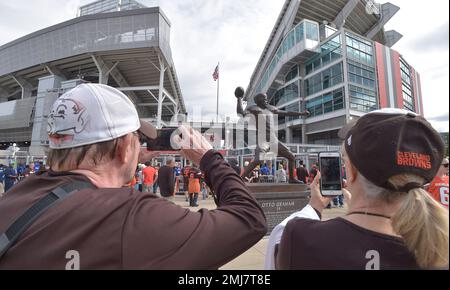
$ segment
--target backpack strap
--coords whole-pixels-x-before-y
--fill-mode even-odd
[[[34,204],[12,223],[6,231],[0,235],[0,259],[13,244],[17,241],[21,234],[27,230],[38,218],[50,208],[57,203],[60,202],[72,194],[78,191],[89,188],[96,188],[91,183],[75,181],[64,185],[53,190],[49,194],[42,198]]]

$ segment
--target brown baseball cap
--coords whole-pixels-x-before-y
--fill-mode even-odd
[[[394,176],[405,173],[415,174],[422,177],[426,180],[425,184],[431,182],[438,170],[444,157],[444,144],[438,132],[432,128],[431,124],[422,117],[410,111],[388,108],[368,113],[355,122],[349,124],[340,130],[339,137],[345,141],[345,149],[352,163],[364,177],[378,186],[401,192],[407,192],[411,189],[423,186],[423,184],[408,184],[401,188],[396,188],[387,180]]]

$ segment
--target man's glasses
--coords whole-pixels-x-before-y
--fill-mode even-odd
[[[143,146],[145,146],[147,142],[147,138],[139,131],[136,131],[132,133],[134,135],[138,137],[140,145]]]

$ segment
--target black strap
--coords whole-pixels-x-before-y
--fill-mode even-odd
[[[30,207],[27,211],[14,221],[5,232],[0,235],[0,258],[4,255],[9,248],[15,243],[22,233],[26,231],[40,216],[56,203],[61,201],[73,193],[86,188],[96,188],[90,183],[77,181],[62,186],[55,189]]]
[[[347,216],[352,215],[365,215],[379,217],[385,218],[387,219],[391,219],[391,217],[384,215],[375,213],[363,212],[350,212],[352,213],[348,213]]]

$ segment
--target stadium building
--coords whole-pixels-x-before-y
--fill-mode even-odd
[[[106,84],[117,88],[127,94],[136,106],[140,116],[161,128],[176,114],[185,114],[186,110],[172,56],[170,44],[170,33],[171,25],[167,17],[159,7],[147,8],[134,0],[101,0],[79,8],[79,17],[35,32],[0,46],[0,150],[4,150],[14,144],[20,148],[29,151],[28,156],[43,156],[48,145],[46,118],[54,101],[63,93],[81,83],[86,82]]]
[[[315,144],[336,145],[340,143],[337,133],[345,124],[373,110],[390,107],[406,109],[423,115],[423,111],[420,75],[399,53],[391,48],[403,36],[395,31],[385,31],[384,26],[400,9],[391,3],[380,4],[366,0],[286,0],[252,76],[244,98],[251,103],[257,93],[267,93],[271,104],[279,108],[293,111],[308,110],[312,114],[307,118],[279,118],[279,140],[289,144]]]

